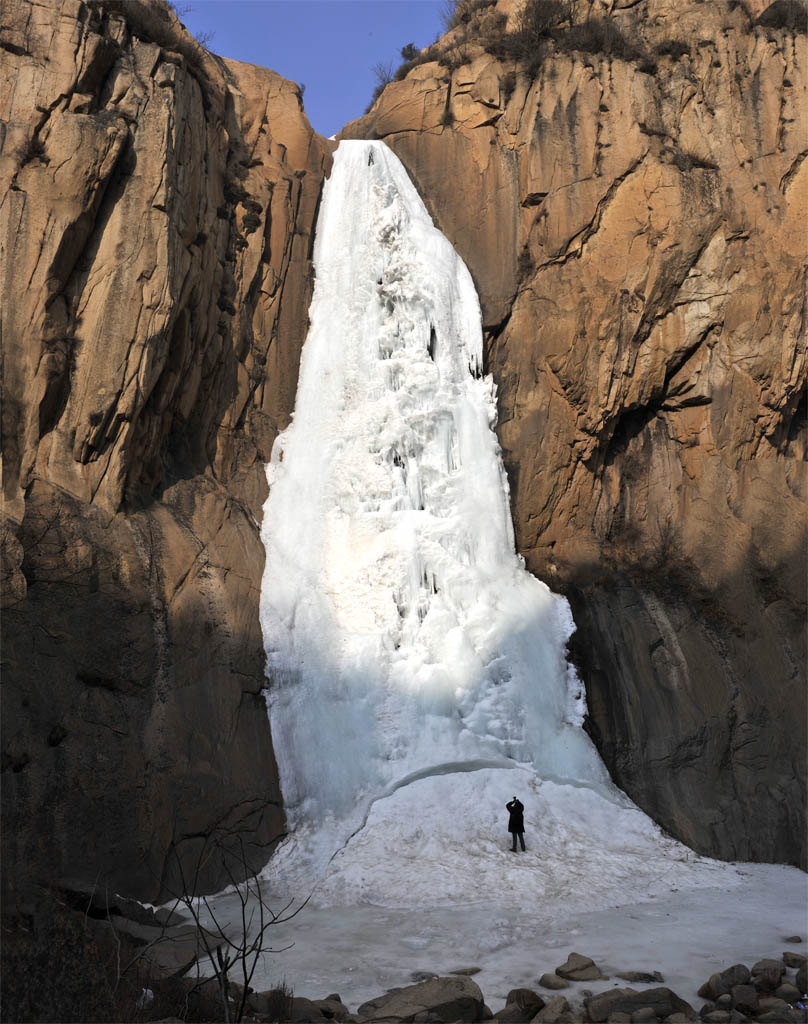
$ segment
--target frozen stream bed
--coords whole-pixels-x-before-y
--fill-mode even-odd
[[[351,1010],[390,988],[414,983],[413,972],[447,973],[461,968],[480,967],[474,977],[494,1013],[503,1007],[508,990],[518,987],[538,988],[538,977],[563,963],[571,950],[592,957],[610,980],[574,983],[562,993],[574,1004],[581,1002],[584,989],[595,992],[626,984],[613,976],[619,970],[661,971],[666,985],[698,1009],[702,1003],[695,991],[712,973],[737,962],[751,965],[762,957],[780,958],[784,949],[805,952],[806,945],[786,945],[783,938],[797,934],[807,939],[806,876],[796,869],[769,865],[728,865],[693,861],[712,885],[675,891],[659,878],[655,895],[612,891],[610,905],[588,911],[583,884],[575,900],[547,899],[535,891],[532,867],[527,859],[513,867],[509,850],[499,856],[503,882],[495,899],[403,910],[371,905],[339,907],[306,907],[294,920],[271,931],[275,949],[294,943],[291,949],[264,957],[253,983],[259,992],[284,981],[299,995],[320,999],[336,991]],[[223,909],[231,897],[219,896],[216,909]]]

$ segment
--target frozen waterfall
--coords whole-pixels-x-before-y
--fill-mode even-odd
[[[475,816],[476,792],[489,791],[493,808],[519,788],[544,782],[588,788],[599,801],[622,803],[581,725],[585,708],[582,687],[565,660],[565,644],[574,627],[567,603],[527,572],[514,548],[507,481],[494,429],[496,411],[493,381],[483,374],[480,307],[470,273],[445,237],[436,229],[398,158],[381,142],[341,142],[323,196],[315,243],[316,280],[293,421],[273,446],[263,533],[267,556],[261,607],[269,679],[268,704],[284,799],[292,832],[308,838],[297,852],[317,871],[375,814],[396,814],[394,794],[422,783],[417,801],[448,801],[455,814]]]

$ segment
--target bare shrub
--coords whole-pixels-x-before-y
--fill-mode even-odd
[[[646,55],[626,38],[615,23],[607,19],[594,18],[580,24],[572,26],[562,34],[554,36],[560,47],[566,50],[606,55],[627,61],[641,60]]]
[[[186,859],[175,846],[170,853],[168,874],[177,880],[178,886],[174,891],[166,885],[173,898],[172,914],[181,908],[191,917],[196,929],[200,953],[197,964],[202,957],[213,970],[225,1024],[242,1021],[246,1012],[252,978],[263,955],[290,948],[275,949],[269,945],[271,927],[293,919],[306,905],[307,900],[293,908],[293,900],[276,910],[272,908],[263,892],[256,872],[252,869],[242,835],[223,834],[204,838],[190,872]],[[236,900],[237,920],[235,927],[228,926],[206,895],[197,896],[200,878],[212,860],[217,862],[230,883],[228,895]]]
[[[655,53],[659,56],[670,56],[675,62],[686,56],[690,56],[691,53],[689,44],[682,40],[666,40],[655,47]]]
[[[449,0],[442,13],[442,18],[447,32],[461,25],[466,25],[471,21],[474,14],[483,9],[493,6],[496,0]]]
[[[756,24],[765,28],[790,31],[796,33],[805,34],[808,30],[808,9],[802,0],[775,0],[758,18]]]
[[[515,71],[511,70],[504,75],[502,82],[503,100],[506,105],[512,96],[515,90],[517,82],[517,75]]]
[[[20,167],[33,162],[39,162],[47,164],[49,162],[43,141],[37,136],[33,135],[27,141],[20,145],[17,151],[17,160]]]

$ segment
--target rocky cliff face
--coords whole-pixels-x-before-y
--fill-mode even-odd
[[[266,491],[263,465],[292,408],[310,289],[309,259],[316,205],[330,153],[305,119],[298,87],[269,71],[211,57],[160,0],[108,2],[8,0],[0,28],[0,158],[2,265],[4,562],[2,771],[4,871],[13,885],[43,878],[94,882],[149,899],[177,885],[176,869],[194,873],[205,841],[226,834],[252,866],[263,862],[285,826],[263,697],[264,657],[257,610],[264,555],[256,527]],[[227,882],[217,859],[206,863],[197,884],[209,888]]]
[[[586,682],[592,732],[617,782],[666,828],[698,849],[728,857],[800,860],[804,830],[805,423],[802,271],[806,206],[805,41],[790,4],[731,0],[580,0],[537,34],[534,59],[514,50],[518,0],[464,1],[461,23],[345,134],[384,138],[406,164],[437,221],[469,265],[483,301],[488,367],[499,384],[500,436],[510,476],[518,543],[532,571],[569,595],[579,627],[574,652]],[[177,884],[176,866],[192,872],[209,837],[245,839],[248,864],[262,863],[285,826],[267,721],[258,602],[264,556],[256,529],[265,495],[264,461],[291,412],[310,291],[309,246],[329,149],[306,122],[296,86],[265,70],[213,58],[189,36],[161,0],[7,0],[0,27],[0,212],[3,366],[3,835],[5,880],[18,887],[41,878],[94,882],[152,900]],[[196,884],[212,889],[225,881],[219,861],[209,861]]]
[[[382,138],[403,159],[438,223],[468,264],[481,295],[489,368],[499,385],[499,433],[509,473],[518,546],[531,570],[570,597],[578,627],[573,650],[587,687],[590,730],[615,780],[666,829],[698,850],[722,857],[805,862],[805,471],[804,228],[808,203],[805,90],[806,37],[799,4],[688,0],[600,0],[543,6],[543,20],[520,21],[518,0],[464,0],[456,28],[389,86],[366,116],[348,126],[344,137]]]

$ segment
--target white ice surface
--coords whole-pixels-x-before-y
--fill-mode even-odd
[[[525,767],[535,776],[590,785],[617,808],[623,806],[581,724],[585,707],[582,687],[564,659],[565,643],[574,628],[567,603],[526,572],[514,549],[507,483],[493,426],[496,416],[493,382],[481,374],[482,342],[479,305],[471,276],[451,246],[436,228],[398,159],[382,143],[342,142],[323,196],[315,247],[316,281],[293,422],[274,444],[262,535],[268,554],[260,609],[270,683],[268,702],[284,800],[293,836],[275,868],[292,865],[296,883],[318,878],[333,855],[370,815],[384,814],[377,803],[422,776],[441,775],[441,800],[453,807],[455,778],[466,792],[466,774],[480,769]]]
[[[574,628],[567,603],[526,572],[514,549],[507,484],[493,427],[496,415],[493,383],[481,375],[482,344],[478,301],[468,270],[432,222],[401,164],[382,143],[341,142],[324,192],[315,245],[316,282],[293,422],[274,445],[262,534],[268,555],[260,608],[270,683],[268,705],[290,831],[264,875],[272,901],[311,898],[302,915],[272,935],[277,947],[293,938],[295,949],[269,959],[254,988],[285,978],[299,994],[315,997],[337,990],[351,1006],[409,980],[412,971],[482,966],[478,980],[494,1010],[509,988],[531,983],[576,949],[615,969],[662,969],[674,987],[700,984],[715,967],[775,952],[782,935],[805,931],[805,875],[791,868],[728,865],[703,859],[668,838],[611,783],[581,724],[585,710],[582,688],[564,658],[565,643]],[[527,853],[511,854],[504,804],[516,793],[525,805]]]
[[[617,985],[643,989],[654,985],[632,984],[613,977],[620,970],[662,971],[666,985],[697,1009],[703,1004],[696,991],[711,973],[739,962],[750,966],[761,957],[780,958],[785,949],[805,953],[808,935],[806,875],[797,869],[779,866],[705,862],[678,846],[670,851],[674,870],[643,885],[631,884],[613,888],[609,904],[587,909],[585,885],[598,878],[576,880],[575,900],[570,905],[557,893],[543,894],[536,885],[533,862],[503,849],[499,852],[500,884],[486,899],[468,900],[449,906],[397,909],[368,905],[333,908],[307,907],[289,923],[270,929],[269,936],[274,949],[291,948],[264,956],[251,984],[259,992],[285,981],[297,995],[320,999],[336,991],[351,1010],[392,987],[412,984],[414,971],[444,974],[459,968],[481,967],[474,977],[494,1013],[501,1008],[511,987],[528,987],[552,996],[537,985],[540,975],[561,965],[572,950],[592,957],[609,978],[604,981],[574,983],[562,993],[575,1008],[581,1006],[584,991],[599,992]],[[216,898],[216,914],[237,918],[232,897]],[[711,885],[692,889],[687,882],[687,864]],[[784,943],[783,938],[797,934],[804,938],[801,945]],[[467,853],[448,849],[461,862]],[[280,905],[268,886],[268,899]]]

